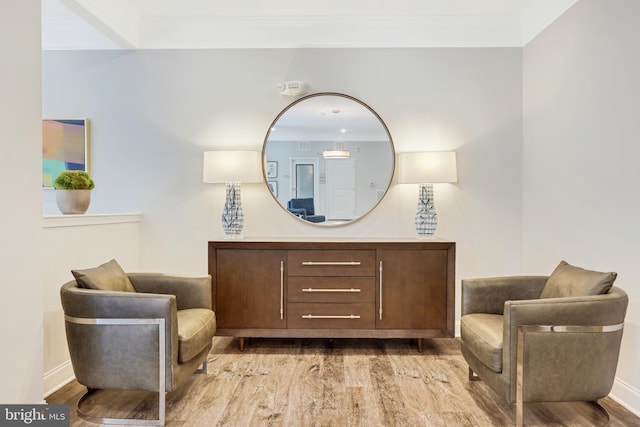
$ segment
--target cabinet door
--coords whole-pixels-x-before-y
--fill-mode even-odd
[[[216,289],[216,313],[218,328],[223,329],[250,328],[284,328],[286,324],[285,314],[280,312],[284,307],[284,276],[280,269],[286,259],[286,252],[268,250],[218,249],[217,254]]]
[[[377,283],[376,328],[383,329],[446,329],[447,291],[447,250],[380,250],[377,256],[378,268],[382,262],[382,271],[378,270]],[[382,314],[379,313],[382,304]]]

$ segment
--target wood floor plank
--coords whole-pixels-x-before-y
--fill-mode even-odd
[[[469,381],[466,364],[460,352],[459,339],[425,339],[423,353],[417,353],[415,340],[335,339],[248,339],[244,353],[238,349],[238,340],[227,337],[215,337],[208,359],[208,372],[193,374],[181,388],[167,395],[167,426],[176,427],[245,426],[348,427],[409,426],[478,427],[507,426],[515,424],[515,407],[505,402],[482,381]],[[85,411],[97,416],[127,416],[143,419],[154,418],[157,414],[157,397],[155,393],[103,390],[92,395],[83,405]],[[606,418],[589,403],[569,403],[527,404],[525,408],[526,426],[603,426]],[[74,381],[47,397],[47,403],[70,404],[70,427],[93,427],[97,425],[78,418],[74,405],[86,389]],[[640,418],[609,398],[599,401],[611,414],[610,427],[640,426]]]
[[[382,425],[388,425],[407,426],[416,425],[416,423],[408,412],[405,402],[392,365],[388,357],[371,358],[371,374],[374,391],[378,405],[382,413]]]
[[[314,348],[307,347],[301,356],[297,358],[297,363],[294,369],[290,371],[295,380],[291,385],[290,400],[290,405],[287,409],[284,419],[284,425],[293,425],[308,426],[313,425],[316,421],[320,426],[327,417],[322,414],[326,406],[330,406],[333,402],[325,402],[321,399],[324,394],[324,390],[325,386],[322,381],[324,366],[323,367],[324,356]]]

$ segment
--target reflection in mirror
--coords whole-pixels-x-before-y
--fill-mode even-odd
[[[295,198],[305,198],[314,197],[314,181],[313,181],[315,173],[313,164],[297,164],[295,173],[296,177],[296,184],[293,189],[295,192]]]
[[[374,208],[388,190],[394,171],[395,155],[390,134],[386,126],[377,114],[364,103],[347,95],[332,93],[319,93],[304,97],[292,103],[277,116],[266,136],[263,150],[264,170],[265,177],[274,197],[289,213],[309,222],[321,225],[335,225],[344,224],[359,218]]]

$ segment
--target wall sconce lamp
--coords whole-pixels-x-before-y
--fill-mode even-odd
[[[433,237],[437,226],[437,216],[434,203],[433,183],[453,183],[457,182],[456,152],[410,152],[399,154],[399,170],[398,183],[419,183],[419,197],[416,211],[415,224],[418,236],[428,238]]]
[[[241,183],[251,183],[262,182],[261,153],[257,151],[208,151],[204,153],[203,172],[203,183],[226,183],[226,198],[222,216],[222,227],[227,236],[233,238],[240,238],[244,223],[244,216],[241,205]]]

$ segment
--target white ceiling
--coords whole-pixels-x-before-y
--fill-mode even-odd
[[[113,49],[270,48],[333,47],[519,47],[525,45],[578,0],[324,0],[317,2],[296,0],[42,0],[42,42],[44,50]]]
[[[362,141],[389,141],[388,132],[379,118],[370,111],[367,107],[356,101],[342,95],[332,96],[311,96],[289,107],[276,121],[270,131],[269,139],[277,141],[347,141],[351,142]]]

